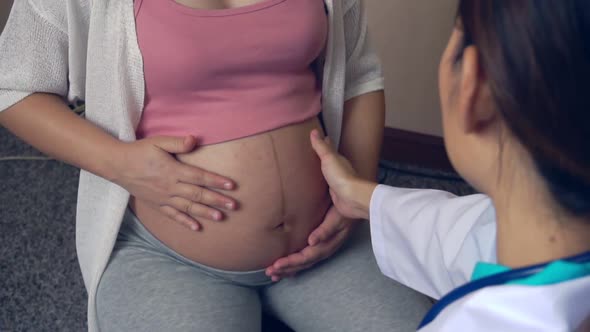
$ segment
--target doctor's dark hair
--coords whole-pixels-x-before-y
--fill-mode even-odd
[[[475,44],[479,51],[482,70],[489,82],[495,106],[509,129],[531,155],[555,200],[568,212],[579,217],[590,217],[590,0],[460,0],[458,15],[464,34],[464,44],[458,55],[458,62],[465,48]]]

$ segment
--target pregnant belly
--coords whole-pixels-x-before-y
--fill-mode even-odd
[[[239,210],[225,213],[227,218],[220,222],[199,220],[204,228],[198,232],[191,231],[171,220],[139,199],[132,197],[130,204],[137,216],[150,232],[170,248],[189,259],[219,269],[242,271],[265,268],[281,257],[297,251],[306,246],[308,236],[321,222],[330,204],[327,186],[321,172],[319,160],[312,149],[309,140],[309,134],[312,129],[320,128],[319,121],[315,118],[305,122],[246,138],[203,147],[191,153],[177,156],[180,161],[229,177],[237,183],[238,189],[228,193],[239,202]]]

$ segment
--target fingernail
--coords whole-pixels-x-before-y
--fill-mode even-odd
[[[196,231],[198,230],[198,226],[195,224],[191,224],[190,226],[191,230]]]
[[[230,202],[226,203],[225,205],[227,209],[234,209],[234,204]]]
[[[220,220],[222,217],[220,212],[214,212],[211,214],[214,219],[216,220]]]
[[[224,185],[224,188],[227,189],[232,189],[233,187],[232,183],[228,182],[227,181]]]

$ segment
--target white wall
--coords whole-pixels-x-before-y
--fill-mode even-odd
[[[365,0],[369,17],[370,30],[373,42],[379,53],[383,62],[386,79],[386,89],[388,109],[387,114],[387,126],[417,132],[440,136],[442,135],[440,112],[439,107],[437,75],[439,59],[445,47],[453,25],[458,0]]]
[[[13,2],[13,0],[0,0],[0,33],[3,29],[6,21],[8,17],[9,12]]]

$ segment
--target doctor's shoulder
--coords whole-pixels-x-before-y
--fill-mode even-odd
[[[436,319],[418,331],[422,332],[445,331],[465,331],[492,332],[501,331],[505,332],[514,331],[590,332],[590,277],[585,277],[567,282],[537,286],[510,284],[487,287],[466,295],[445,308]]]

